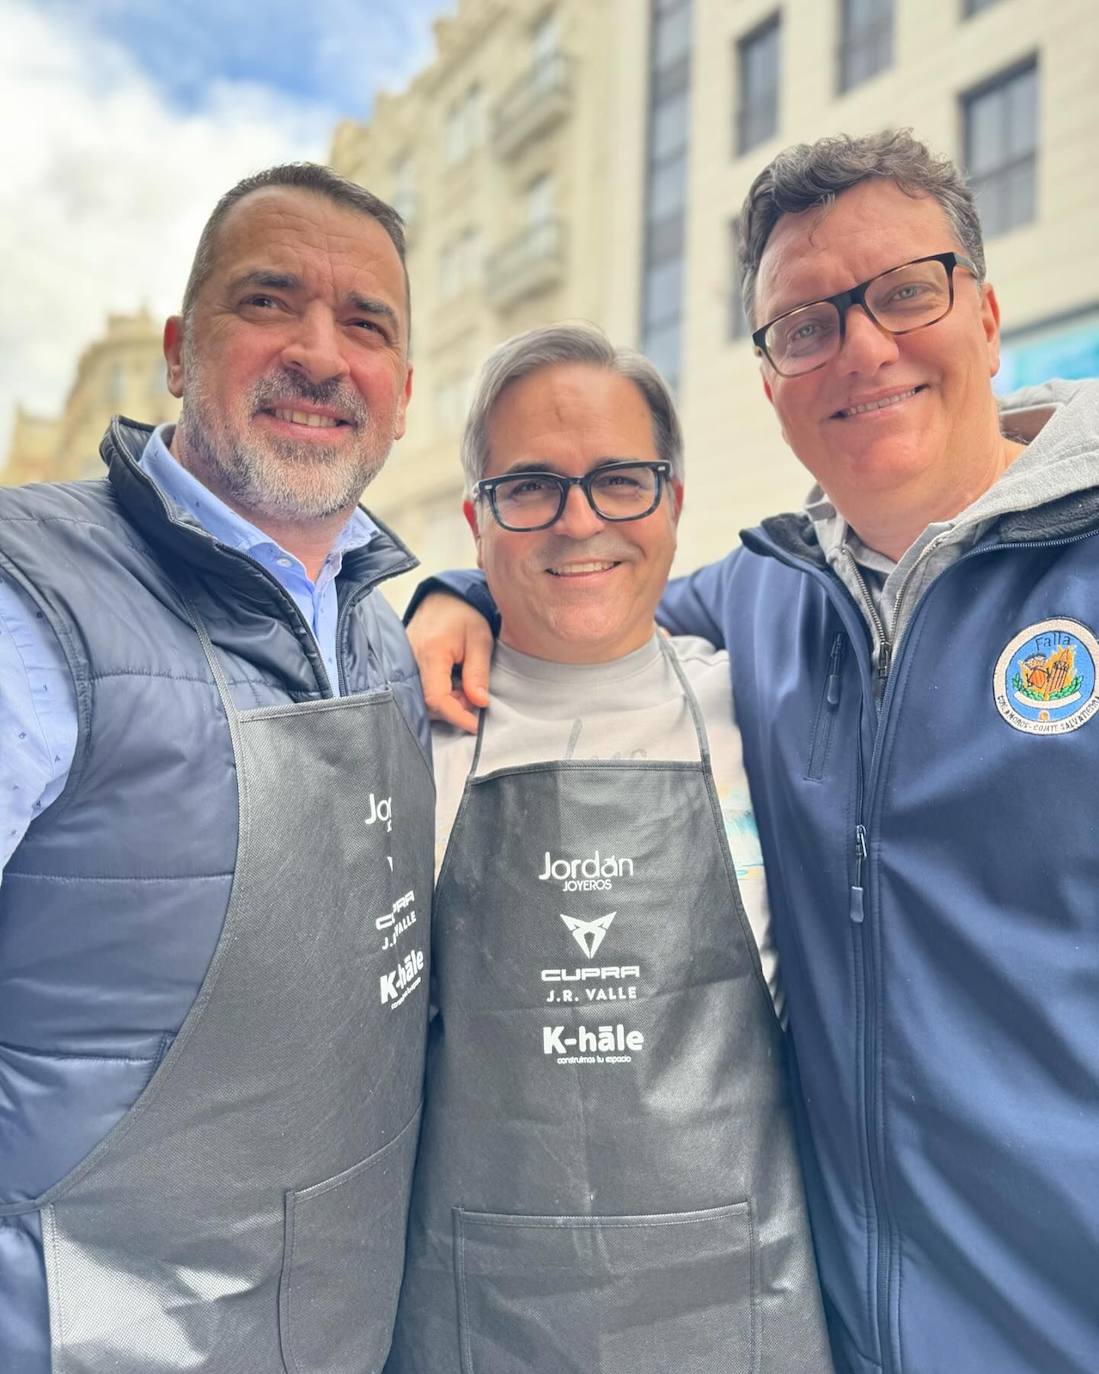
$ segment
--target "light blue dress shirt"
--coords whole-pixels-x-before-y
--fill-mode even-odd
[[[77,739],[76,697],[67,664],[52,628],[22,588],[0,571],[0,873],[34,819],[61,793],[71,767]],[[219,542],[247,554],[281,583],[313,630],[334,693],[340,693],[336,653],[337,597],[335,583],[345,553],[370,543],[378,529],[360,508],[355,510],[330,551],[315,582],[309,579],[302,562],[225,504],[178,463],[167,448],[174,426],[162,424],[150,437],[139,463],[175,512],[189,515]]]

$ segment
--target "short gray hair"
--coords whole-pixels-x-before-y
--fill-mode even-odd
[[[254,192],[271,187],[303,189],[324,197],[337,204],[362,213],[376,220],[392,241],[404,271],[406,294],[406,309],[410,310],[410,296],[403,220],[397,210],[366,189],[325,165],[311,162],[299,162],[278,165],[245,177],[221,196],[208,218],[200,236],[184,293],[181,311],[186,319],[192,313],[198,294],[214,267],[218,229],[235,204]]]
[[[872,177],[890,180],[911,197],[927,196],[939,202],[959,245],[975,264],[981,281],[985,276],[985,259],[979,218],[974,198],[959,169],[947,158],[937,158],[907,129],[882,131],[861,137],[838,135],[786,148],[755,178],[748,192],[739,220],[742,293],[746,317],[754,323],[755,289],[762,256],[770,235],[781,217],[832,203],[837,195]]]
[[[461,440],[461,454],[467,496],[472,497],[474,486],[483,476],[489,460],[488,429],[492,413],[505,388],[541,369],[561,364],[579,363],[614,372],[637,386],[650,412],[657,456],[671,465],[673,479],[683,481],[683,444],[681,430],[671,393],[656,367],[635,349],[615,347],[598,327],[582,321],[536,327],[507,339],[490,353],[481,369]]]

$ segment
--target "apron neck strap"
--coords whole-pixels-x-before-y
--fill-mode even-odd
[[[487,709],[483,708],[478,711],[478,721],[474,753],[469,772],[471,778],[476,776],[480,760],[483,742]]]
[[[693,723],[699,750],[700,760],[705,769],[709,770],[711,765],[708,737],[700,706],[676,652],[662,631],[658,631],[658,640],[666,661],[672,669],[679,683]]]

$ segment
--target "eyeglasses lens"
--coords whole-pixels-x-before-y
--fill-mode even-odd
[[[942,262],[932,260],[908,264],[885,273],[866,284],[865,304],[876,322],[889,333],[900,334],[934,323],[949,313],[951,302],[949,273]],[[842,334],[839,308],[830,302],[818,302],[794,311],[773,323],[768,330],[765,341],[767,351],[777,369],[784,375],[793,376],[813,370],[831,359],[841,348]]]
[[[642,465],[596,470],[588,484],[591,504],[601,517],[611,520],[627,520],[647,514],[655,504],[660,479],[658,473]],[[547,525],[556,518],[561,501],[562,481],[548,474],[518,474],[496,485],[494,495],[499,518],[505,526],[516,530],[533,529]]]

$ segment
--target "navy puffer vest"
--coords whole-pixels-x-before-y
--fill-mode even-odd
[[[191,1006],[219,937],[228,904],[237,847],[237,790],[229,731],[205,656],[180,603],[182,585],[218,649],[238,709],[308,701],[332,694],[314,637],[287,593],[257,563],[218,542],[166,501],[137,465],[151,428],[116,418],[102,443],[108,479],[11,489],[0,493],[0,573],[23,586],[56,633],[71,671],[78,709],[78,744],[65,790],[32,825],[4,870],[0,899],[0,1203],[32,1199],[72,1169],[138,1098]],[[393,686],[399,707],[429,750],[417,670],[398,619],[373,587],[415,565],[412,556],[382,528],[367,547],[346,554],[339,579],[337,649],[344,694]],[[5,1295],[23,1305],[39,1287],[40,1257],[30,1219],[0,1219],[0,1326],[26,1319],[27,1311],[5,1313]],[[295,780],[286,778],[286,806],[294,809]]]

